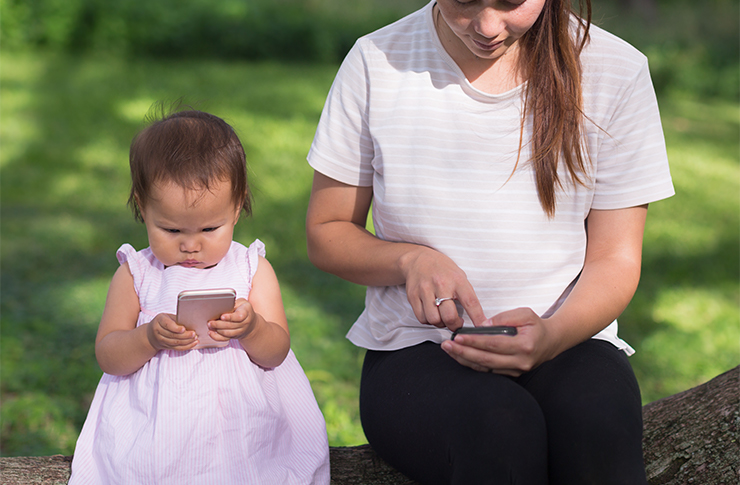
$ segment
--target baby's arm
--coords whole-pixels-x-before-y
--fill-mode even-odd
[[[265,258],[260,257],[258,267],[252,282],[252,288],[248,300],[239,299],[233,313],[223,315],[221,320],[209,322],[210,334],[215,340],[238,339],[252,361],[263,367],[269,368],[279,366],[287,355],[290,348],[290,339],[287,321],[277,278],[271,265]]]
[[[188,350],[197,344],[194,333],[177,324],[173,315],[159,314],[148,324],[136,327],[140,306],[138,296],[135,291],[133,277],[126,262],[118,268],[112,279],[96,340],[96,357],[102,370],[110,375],[128,375],[138,370],[162,348],[171,348],[179,350]]]

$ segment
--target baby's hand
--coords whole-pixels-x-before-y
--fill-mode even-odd
[[[242,339],[251,333],[258,319],[251,304],[245,299],[241,298],[236,301],[236,309],[231,313],[227,313],[222,315],[220,320],[216,320],[208,322],[209,332],[209,336],[216,341],[226,341],[232,339]]]
[[[157,350],[167,349],[183,351],[193,349],[198,343],[196,332],[187,329],[176,322],[176,316],[171,314],[160,313],[147,325],[147,335],[150,345]]]

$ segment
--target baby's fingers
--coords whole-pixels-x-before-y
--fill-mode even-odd
[[[148,333],[148,337],[151,344],[154,348],[159,349],[187,350],[198,344],[196,332],[188,330],[174,320],[174,315],[160,314],[149,324]]]
[[[239,299],[236,303],[236,307],[234,311],[230,313],[223,314],[221,317],[221,321],[232,322],[242,322],[247,319],[252,311],[251,304],[247,300],[243,299]]]

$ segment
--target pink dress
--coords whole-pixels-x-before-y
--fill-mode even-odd
[[[329,452],[324,418],[319,410],[307,378],[291,350],[282,365],[266,370],[253,363],[237,341],[231,341],[227,347],[185,351],[161,350],[138,371],[126,376],[103,374],[76,446],[70,484],[329,484]],[[176,296],[184,289],[235,288],[238,298],[248,298],[259,257],[265,255],[263,242],[256,240],[247,248],[233,241],[228,254],[217,266],[207,269],[175,267],[164,268],[148,248],[139,252],[126,243],[117,252],[119,261],[129,263],[141,307],[137,326],[148,322],[159,313],[176,313]]]

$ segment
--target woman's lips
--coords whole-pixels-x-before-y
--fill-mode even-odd
[[[482,50],[489,51],[493,51],[503,44],[503,41],[499,41],[491,43],[484,43],[473,39],[474,44],[480,49]]]

